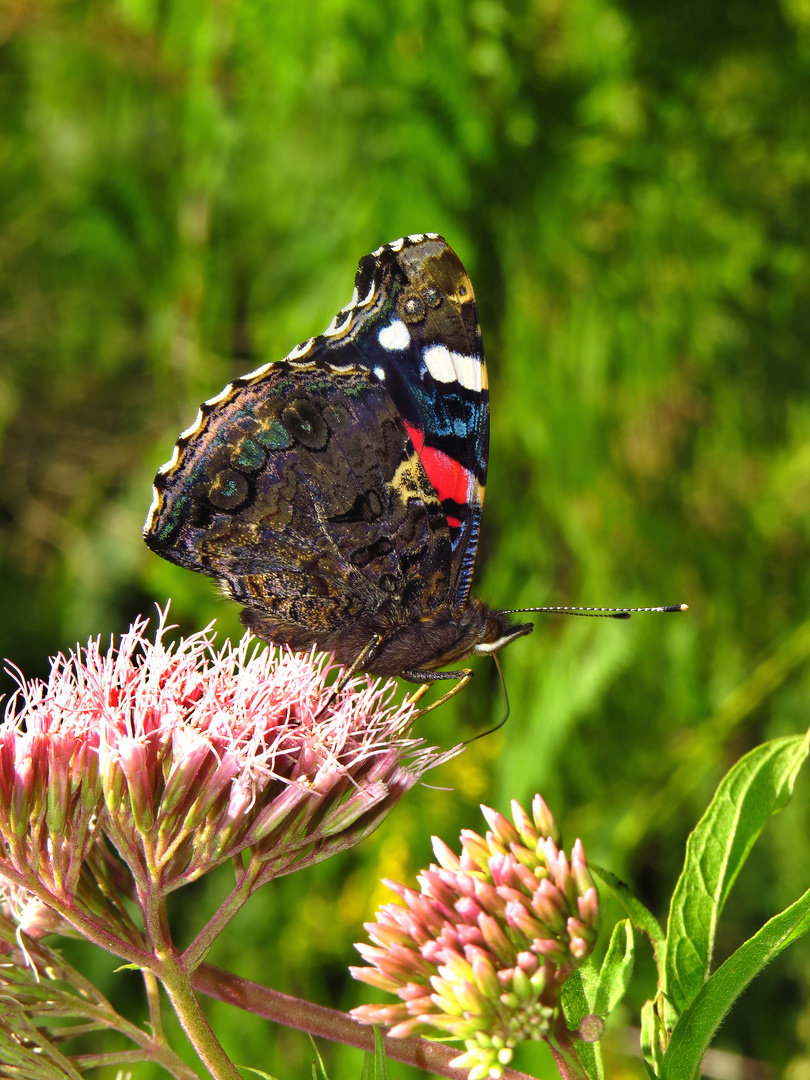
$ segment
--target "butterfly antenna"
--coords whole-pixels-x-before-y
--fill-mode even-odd
[[[556,606],[530,607],[517,609],[507,609],[504,614],[527,612],[539,612],[574,615],[588,617],[601,617],[619,619],[629,619],[632,613],[662,613],[683,612],[689,609],[687,603],[653,607],[632,607],[626,608],[596,607]]]
[[[464,741],[462,745],[468,745],[477,740],[495,732],[505,725],[510,715],[510,706],[504,677],[502,669],[497,653],[491,653],[492,657],[496,665],[500,679],[506,703],[506,711],[502,720],[495,726],[477,735],[470,739]]]

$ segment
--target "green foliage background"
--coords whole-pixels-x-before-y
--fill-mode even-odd
[[[416,791],[373,838],[350,856],[264,890],[210,959],[281,989],[347,1008],[365,993],[344,975],[362,926],[382,899],[381,874],[409,880],[429,858],[429,833],[482,825],[475,805],[545,794],[569,842],[581,835],[591,857],[628,879],[662,918],[683,856],[683,842],[725,769],[758,740],[807,727],[810,467],[810,5],[806,0],[419,0],[397,5],[374,0],[4,0],[0,8],[0,652],[33,676],[45,673],[47,655],[99,633],[105,638],[171,594],[173,617],[188,631],[216,616],[222,632],[237,634],[236,612],[204,580],[160,562],[139,539],[153,475],[205,396],[320,330],[349,296],[359,256],[406,232],[441,231],[461,255],[476,288],[490,369],[493,415],[490,479],[476,590],[494,605],[690,602],[690,614],[620,623],[544,617],[504,658],[513,715],[501,733],[481,741],[434,779],[454,791]],[[797,946],[753,986],[721,1031],[720,1046],[775,1063],[792,1080],[810,1077],[810,950]],[[808,799],[801,780],[794,804],[770,827],[736,887],[719,940],[723,956],[809,885]],[[287,1079],[309,1071],[309,1041],[216,1005],[213,1024],[236,1059]],[[499,720],[505,707],[490,665],[480,665],[473,689],[424,722],[441,744]],[[229,883],[223,876],[177,899],[179,934],[191,932]],[[358,1076],[358,1052],[322,1045],[333,1078]],[[643,1075],[609,1034],[610,1077]],[[110,994],[138,1001],[130,975],[108,976]],[[651,969],[640,971],[634,1006],[651,990]],[[529,1050],[515,1063],[541,1068]],[[629,1007],[617,1024],[639,1022]]]

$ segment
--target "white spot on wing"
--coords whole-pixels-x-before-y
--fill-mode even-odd
[[[417,243],[422,242],[424,238],[424,234],[411,234],[406,238],[412,243]]]
[[[447,383],[456,381],[456,374],[451,355],[446,346],[437,344],[429,347],[423,351],[423,359],[430,374],[436,381]]]
[[[385,379],[385,370],[380,366],[378,366],[373,369],[374,374],[376,375],[379,380],[384,381]]]
[[[403,237],[399,239],[391,242],[388,246],[391,251],[395,252],[399,252],[402,248],[405,241]]]
[[[410,341],[410,335],[406,325],[401,319],[396,319],[380,330],[378,336],[378,340],[381,346],[388,351],[401,351],[409,347]]]
[[[436,381],[445,383],[456,382],[467,389],[479,391],[485,386],[482,362],[476,357],[450,351],[445,345],[435,344],[424,350],[423,358],[428,371]]]

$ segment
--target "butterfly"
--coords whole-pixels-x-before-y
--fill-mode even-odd
[[[332,652],[340,665],[423,683],[470,674],[436,670],[478,654],[491,654],[533,629],[533,623],[512,624],[508,613],[489,607],[471,593],[486,481],[489,437],[489,400],[486,364],[473,287],[460,259],[440,235],[428,232],[393,241],[359,260],[352,298],[322,334],[298,345],[287,357],[237,379],[201,406],[195,423],[180,435],[171,460],[159,470],[143,535],[149,548],[167,560],[218,579],[226,595],[244,606],[239,621],[261,639],[295,649]]]

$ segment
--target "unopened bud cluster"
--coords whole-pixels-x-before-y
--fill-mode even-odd
[[[499,813],[482,806],[490,831],[483,837],[469,830],[461,833],[462,855],[457,857],[439,838],[433,840],[437,863],[419,876],[420,891],[387,880],[386,884],[403,902],[385,905],[366,927],[373,944],[356,946],[371,966],[352,968],[354,977],[400,997],[399,1004],[361,1006],[352,1012],[357,1019],[390,1027],[391,1037],[421,1035],[463,1041],[466,1049],[452,1064],[469,1070],[470,1080],[500,1076],[520,1041],[548,1037],[556,1016],[561,985],[592,950],[598,931],[598,898],[579,840],[575,843],[569,860],[560,849],[556,826],[542,798],[536,796],[530,817],[516,802],[512,803],[514,826]]]

